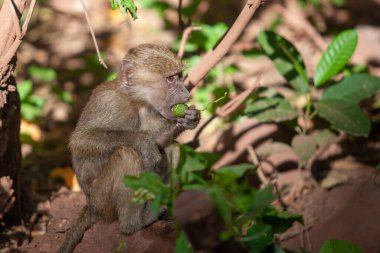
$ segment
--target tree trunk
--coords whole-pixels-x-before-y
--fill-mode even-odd
[[[0,177],[5,176],[9,176],[13,181],[13,188],[15,191],[16,203],[11,210],[7,218],[15,222],[20,221],[20,212],[18,212],[19,194],[19,177],[18,177],[21,161],[21,150],[19,137],[20,125],[20,101],[18,93],[16,91],[16,83],[15,79],[12,75],[16,65],[16,51],[22,40],[21,30],[19,22],[21,15],[24,10],[27,0],[4,0],[0,12]]]

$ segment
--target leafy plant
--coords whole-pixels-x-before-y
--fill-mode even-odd
[[[291,86],[281,93],[271,88],[262,88],[256,97],[250,100],[242,116],[256,118],[264,122],[272,122],[283,123],[293,127],[298,133],[292,141],[291,146],[299,158],[300,166],[305,165],[317,149],[321,147],[336,137],[336,130],[341,131],[357,136],[367,137],[371,130],[371,123],[367,115],[360,107],[360,102],[371,97],[380,90],[380,78],[363,73],[358,74],[347,72],[349,74],[340,78],[331,79],[343,70],[354,52],[357,44],[358,36],[356,30],[347,30],[337,35],[328,46],[317,66],[313,82],[308,79],[304,62],[296,47],[283,37],[271,31],[263,31],[259,34],[258,41],[263,53],[271,59],[278,71]],[[316,88],[327,87],[319,98],[313,94]],[[318,124],[322,119],[331,124],[329,128],[321,128]],[[305,101],[300,103],[296,101]]]
[[[270,205],[275,198],[272,186],[259,190],[251,186],[248,181],[248,175],[255,172],[256,166],[249,164],[232,165],[210,172],[210,169],[219,157],[212,153],[200,153],[187,146],[181,146],[181,154],[178,168],[172,171],[169,185],[165,185],[157,174],[150,172],[143,172],[139,177],[127,176],[124,179],[126,186],[134,190],[134,203],[141,204],[147,201],[151,202],[152,212],[157,213],[161,205],[167,206],[171,214],[175,196],[178,192],[188,189],[197,189],[205,192],[212,198],[220,216],[224,219],[226,230],[220,235],[224,240],[233,239],[242,241],[254,252],[263,252],[269,247],[274,247],[274,233],[282,233],[296,221],[302,222],[301,216],[280,211]],[[185,235],[181,230],[178,235],[176,243],[176,252],[192,252]]]

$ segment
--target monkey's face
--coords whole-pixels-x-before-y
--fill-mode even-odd
[[[156,110],[165,118],[171,120],[177,119],[171,110],[172,106],[179,103],[186,103],[190,95],[184,85],[182,75],[182,71],[184,67],[183,63],[175,54],[165,47],[153,44],[143,44],[130,50],[122,63],[120,78],[122,84],[126,85],[128,93],[134,96],[134,98],[150,105]]]

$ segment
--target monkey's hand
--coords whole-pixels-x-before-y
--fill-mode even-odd
[[[194,105],[191,105],[187,110],[184,117],[182,118],[178,118],[176,119],[177,123],[177,126],[183,127],[185,129],[193,129],[198,125],[200,118],[200,111],[196,109]]]

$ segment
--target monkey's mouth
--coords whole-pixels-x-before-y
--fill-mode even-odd
[[[176,116],[173,113],[171,109],[172,106],[171,106],[167,108],[166,107],[161,109],[160,111],[159,111],[161,115],[165,118],[169,120],[175,121],[176,120]]]

